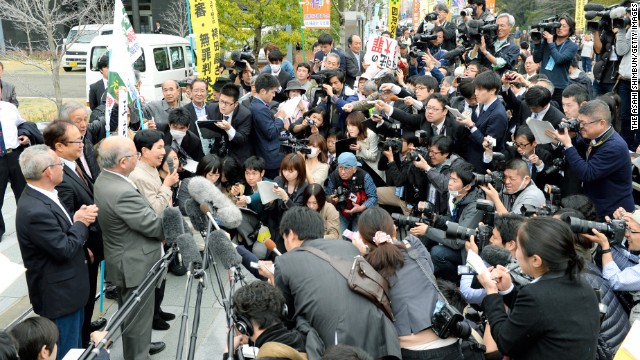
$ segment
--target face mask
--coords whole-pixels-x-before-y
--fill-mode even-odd
[[[311,153],[309,154],[307,154],[307,158],[315,158],[317,157],[319,153],[319,149],[315,147],[310,147]]]
[[[458,197],[460,194],[460,192],[458,191],[449,191],[449,195],[454,198]]]
[[[281,68],[281,65],[279,64],[271,64],[271,69],[272,73],[279,73]]]
[[[170,129],[170,133],[175,140],[179,142],[181,142],[184,137],[186,136],[186,132],[181,131],[172,129],[171,131]]]
[[[524,187],[526,178],[525,178],[520,185],[513,193],[509,194],[510,195],[515,194],[522,190]]]

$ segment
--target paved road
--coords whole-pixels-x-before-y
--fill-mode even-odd
[[[54,97],[53,83],[49,75],[42,73],[27,73],[29,74],[17,73],[13,74],[9,73],[5,73],[2,78],[16,86],[16,92],[19,97]],[[62,93],[64,98],[86,98],[85,74],[84,71],[75,71],[68,73],[61,71],[60,77]]]
[[[200,324],[197,339],[197,345],[194,360],[203,360],[220,359],[224,350],[226,326],[225,312],[216,297],[219,292],[213,271],[209,270],[206,279],[207,287],[203,293]],[[168,273],[166,283],[165,296],[162,307],[164,311],[176,314],[177,319],[170,322],[171,328],[167,331],[153,331],[152,341],[164,341],[167,345],[167,349],[151,358],[162,360],[175,359],[184,302],[185,296],[186,276],[178,277]],[[30,307],[26,282],[24,274],[6,290],[0,294],[0,329],[3,329]],[[11,190],[7,188],[4,205],[2,211],[6,225],[6,232],[0,244],[0,253],[10,258],[13,262],[22,263],[20,251],[15,232],[15,214],[16,206]],[[184,354],[182,358],[186,358],[189,346],[196,295],[197,284],[194,280],[191,296],[185,339]],[[103,316],[109,319],[117,311],[117,306],[114,301],[105,299]],[[118,338],[111,350],[111,359],[122,359],[122,343]],[[227,272],[221,268],[220,272],[224,282],[227,278]],[[93,319],[100,315],[97,303]],[[247,278],[253,278],[247,272]]]

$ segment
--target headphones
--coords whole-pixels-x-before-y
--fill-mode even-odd
[[[245,335],[249,337],[253,336],[254,330],[250,320],[246,315],[237,314],[237,309],[234,309],[234,312],[232,313],[232,317],[234,325],[240,334]],[[286,304],[283,304],[281,315],[282,320],[288,318],[288,308]]]

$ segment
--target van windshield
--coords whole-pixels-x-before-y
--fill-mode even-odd
[[[74,30],[70,30],[70,31],[67,37],[67,41],[71,41],[75,38],[76,38],[75,42],[80,43],[90,43],[97,35],[98,37],[98,31],[96,30],[80,30],[82,31]]]
[[[98,71],[97,65],[99,60],[102,56],[108,56],[107,47],[105,46],[96,46],[91,49],[90,59],[90,69],[93,71]],[[140,49],[142,50],[142,54],[134,63],[134,69],[144,73],[146,70],[144,49]]]

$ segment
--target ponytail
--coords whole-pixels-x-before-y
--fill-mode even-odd
[[[358,230],[361,238],[371,249],[370,253],[366,255],[366,259],[373,268],[383,277],[388,280],[395,275],[397,268],[404,266],[404,256],[401,250],[406,250],[405,246],[401,243],[393,242],[391,235],[394,233],[394,225],[391,216],[383,209],[378,207],[368,209],[362,213],[358,221]]]

